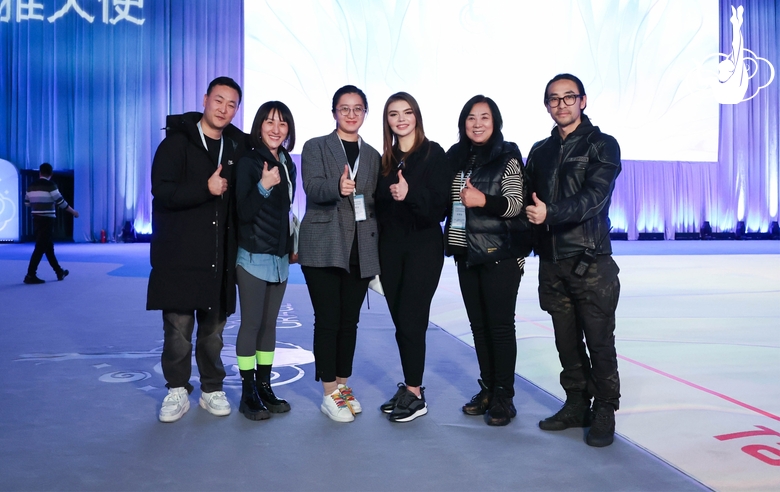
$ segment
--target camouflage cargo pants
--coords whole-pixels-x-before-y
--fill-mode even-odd
[[[555,341],[562,367],[560,383],[568,395],[581,395],[612,404],[617,409],[619,405],[620,388],[614,332],[615,328],[615,311],[618,303],[620,288],[618,277],[619,268],[610,255],[600,255],[591,265],[584,276],[578,277],[571,272],[579,260],[579,256],[555,262],[541,260],[539,271],[539,295],[541,308],[551,315],[554,327]]]

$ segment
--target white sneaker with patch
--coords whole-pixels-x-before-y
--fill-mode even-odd
[[[168,391],[168,395],[164,398],[158,417],[161,422],[169,423],[179,420],[189,409],[190,405],[186,388],[182,387],[177,388],[170,388]]]
[[[231,412],[231,408],[224,391],[216,391],[208,393],[202,393],[199,402],[200,406],[213,415],[218,416],[228,416]]]

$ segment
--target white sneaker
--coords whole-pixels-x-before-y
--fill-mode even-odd
[[[216,391],[208,393],[202,393],[199,402],[200,406],[213,415],[218,416],[228,416],[231,412],[231,408],[224,391]]]
[[[344,384],[339,384],[338,389],[342,397],[351,408],[354,414],[362,413],[362,407],[360,403],[354,396],[352,388],[347,386]]]
[[[339,422],[352,422],[355,418],[353,412],[349,407],[338,389],[331,394],[323,396],[323,402],[320,408],[323,413],[333,420]]]
[[[188,391],[183,387],[176,388],[170,388],[168,391],[168,395],[164,398],[158,417],[160,421],[168,423],[178,421],[189,409],[190,405],[188,397]]]

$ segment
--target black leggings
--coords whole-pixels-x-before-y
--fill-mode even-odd
[[[381,280],[386,299],[396,330],[395,335],[399,350],[405,383],[409,386],[417,387],[422,385],[426,350],[426,336],[432,299],[438,286],[444,261],[442,231],[437,227],[413,232],[407,235],[403,234],[392,235],[383,233],[380,237],[380,262],[382,271]]]
[[[236,342],[236,355],[243,357],[255,357],[256,351],[267,352],[274,352],[276,340],[276,322],[286,288],[287,282],[273,283],[262,280],[250,274],[239,265],[236,269],[241,312],[241,321]]]

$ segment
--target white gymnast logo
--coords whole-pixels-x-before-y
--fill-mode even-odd
[[[722,104],[735,104],[749,100],[756,96],[760,91],[768,86],[774,79],[775,70],[773,66],[768,60],[757,55],[752,51],[744,47],[744,41],[742,30],[744,7],[740,6],[736,9],[732,6],[732,15],[730,19],[732,26],[732,50],[730,54],[719,53],[708,58],[717,56],[719,60],[717,78],[712,78],[710,83],[716,100]],[[749,81],[763,69],[768,69],[768,80],[749,94]]]

